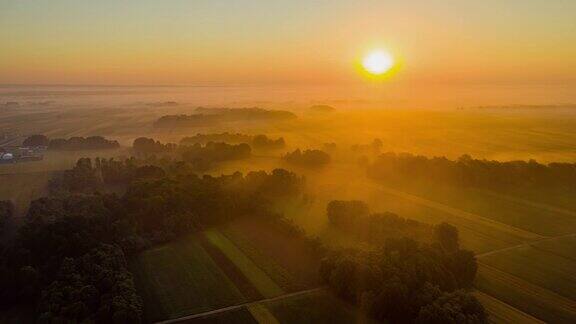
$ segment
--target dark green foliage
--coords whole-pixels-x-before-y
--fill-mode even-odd
[[[126,261],[122,250],[116,246],[101,244],[78,258],[64,258],[57,272],[56,279],[49,284],[43,291],[39,302],[39,321],[45,323],[64,322],[68,321],[75,322],[92,321],[96,323],[137,323],[141,322],[142,308],[141,300],[136,291],[131,273],[127,269]]]
[[[252,140],[252,136],[238,133],[233,133],[223,132],[225,133],[205,134],[197,134],[193,136],[189,137],[185,137],[180,141],[180,145],[184,145],[205,144],[211,142],[222,142],[231,144],[250,143]]]
[[[449,293],[444,293],[433,302],[421,308],[415,323],[438,324],[464,324],[487,323],[487,315],[481,303],[473,296],[461,290]]]
[[[96,170],[93,166],[91,159],[87,158],[80,158],[73,169],[67,170],[55,177],[50,181],[49,188],[53,193],[60,192],[75,192],[90,193],[100,188],[102,184],[102,180]]]
[[[234,109],[228,108],[196,108],[197,114],[185,115],[167,115],[163,116],[154,122],[154,126],[159,128],[178,127],[184,127],[205,126],[212,125],[223,122],[246,121],[277,121],[295,119],[296,115],[288,111],[274,110],[269,110],[258,108],[238,108]]]
[[[330,222],[335,225],[339,227],[344,228],[353,225],[358,222],[363,218],[367,218],[369,214],[369,207],[365,202],[357,200],[344,201],[340,200],[332,200],[327,206],[327,215]]]
[[[386,237],[403,237],[405,236],[429,241],[432,235],[432,229],[430,225],[410,219],[403,218],[393,213],[387,212],[370,214],[368,205],[365,202],[356,200],[346,201],[335,200],[330,202],[327,207],[327,214],[330,224],[345,232],[355,236],[360,240],[381,245]]]
[[[120,147],[119,143],[114,140],[108,140],[101,136],[93,136],[89,137],[72,137],[68,139],[51,139],[48,145],[48,149],[53,150],[66,150],[70,151],[81,150],[92,150],[111,149],[115,149]]]
[[[135,139],[132,146],[135,153],[142,155],[146,155],[166,153],[176,150],[176,144],[170,143],[164,144],[151,138],[140,137]]]
[[[368,169],[368,173],[372,178],[384,181],[426,180],[434,182],[465,186],[470,186],[499,191],[522,188],[552,188],[576,190],[576,163],[559,163],[541,164],[533,160],[527,161],[516,161],[502,162],[498,161],[473,159],[468,155],[464,155],[457,160],[450,160],[444,157],[435,157],[431,158],[409,154],[401,154],[387,153],[381,155]]]
[[[122,218],[124,214],[121,201],[113,195],[73,195],[68,197],[52,198],[43,198],[32,203],[29,212],[28,221],[20,230],[13,247],[4,250],[0,256],[0,304],[7,306],[19,303],[33,303],[38,299],[39,321],[48,323],[59,322],[133,323],[140,322],[141,303],[134,287],[130,273],[126,269],[123,251],[115,243],[124,244],[133,234]]]
[[[337,295],[351,302],[358,304],[373,317],[382,321],[400,323],[411,323],[439,318],[469,319],[469,323],[486,323],[486,316],[483,308],[473,296],[463,292],[451,293],[461,286],[454,272],[446,262],[447,257],[441,250],[406,238],[400,239],[388,239],[382,249],[374,251],[344,250],[335,252],[323,259],[319,273]]]
[[[128,189],[124,197],[124,201],[130,219],[134,221],[141,232],[156,236],[153,239],[166,240],[176,235],[189,232],[196,229],[221,223],[240,216],[249,215],[257,216],[262,215],[269,215],[268,208],[270,199],[298,193],[304,181],[293,173],[280,169],[268,173],[262,171],[249,173],[246,177],[239,173],[220,177],[188,175],[183,177],[152,179],[134,182]]]
[[[445,222],[435,225],[434,231],[436,239],[440,244],[443,249],[448,252],[456,252],[459,248],[459,237],[457,228]]]
[[[200,171],[204,171],[210,168],[214,163],[231,160],[243,159],[249,157],[251,153],[251,149],[249,145],[244,143],[240,144],[233,144],[209,142],[205,145],[197,144],[181,147],[181,154],[184,161],[191,163],[196,170]]]
[[[261,149],[279,149],[285,147],[285,142],[284,138],[281,137],[275,140],[270,138],[265,135],[256,135],[252,140],[252,145],[254,148]]]
[[[221,121],[221,117],[217,115],[203,114],[198,114],[186,115],[183,114],[179,115],[166,115],[161,117],[154,122],[154,127],[159,128],[189,127],[200,126],[204,126],[213,125]]]
[[[25,139],[22,145],[23,146],[27,147],[48,146],[49,144],[49,139],[44,135],[31,135]]]
[[[257,120],[286,120],[295,119],[296,115],[292,112],[280,110],[273,110],[258,108],[206,108],[200,107],[196,109],[197,113],[216,115],[222,120],[226,121]]]
[[[6,201],[0,200],[0,231],[3,229],[9,219],[13,216],[14,210],[14,206],[12,202],[10,201]]]
[[[330,162],[330,155],[320,150],[308,150],[302,151],[298,149],[294,151],[283,156],[284,160],[289,163],[301,166],[314,168],[317,167],[322,167]]]

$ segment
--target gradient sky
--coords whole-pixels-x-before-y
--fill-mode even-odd
[[[353,65],[370,49],[385,47],[402,62],[401,70],[391,78],[396,82],[521,83],[550,84],[576,83],[576,0],[376,0],[372,1],[332,0],[301,1],[295,0],[103,0],[97,1],[59,0],[0,0],[0,84],[204,84],[315,83],[320,84],[362,82],[362,77]]]

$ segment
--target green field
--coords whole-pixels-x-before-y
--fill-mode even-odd
[[[253,286],[257,288],[260,293],[266,298],[274,297],[283,294],[282,288],[275,282],[255,263],[248,257],[232,242],[226,237],[216,230],[210,230],[204,233],[210,242],[224,253],[228,258],[248,279]]]
[[[375,323],[364,316],[354,307],[343,302],[325,290],[312,293],[290,298],[265,303],[266,307],[271,311],[280,323],[338,323]]]
[[[495,297],[501,301],[506,303],[541,320],[551,323],[572,323],[576,317],[576,303],[572,300],[539,286],[532,284],[512,275],[500,270],[481,264],[477,276],[475,286],[482,292]]]
[[[544,236],[556,236],[576,232],[576,214],[568,211],[562,211],[557,208],[543,204],[538,204],[485,190],[466,188],[454,188],[443,186],[419,185],[417,190],[413,187],[408,189],[418,195],[440,203],[446,204],[484,217]]]
[[[179,241],[146,251],[141,254],[131,262],[131,269],[135,276],[137,285],[143,297],[146,313],[146,318],[150,321],[177,317],[181,316],[245,302],[246,300],[234,284],[222,271],[197,241],[192,236]]]
[[[135,275],[137,286],[144,299],[147,321],[175,318],[208,311],[257,300],[282,296],[289,291],[297,291],[316,287],[310,277],[300,279],[297,272],[285,268],[268,254],[276,250],[263,248],[264,241],[254,244],[246,238],[256,234],[244,232],[254,226],[250,221],[232,223],[221,230],[214,229],[189,235],[175,242],[145,251],[132,260],[131,268]],[[250,310],[256,318],[269,315],[265,309],[253,306]],[[274,230],[264,226],[273,235],[263,238],[267,240],[275,240]],[[272,246],[283,243],[274,243],[268,241]],[[316,268],[306,270],[316,272]],[[300,247],[296,246],[296,254]]]
[[[576,269],[576,262],[554,254],[528,246],[489,255],[480,259],[483,264],[486,264],[529,282],[557,293],[571,299],[576,300],[576,278],[573,273]]]

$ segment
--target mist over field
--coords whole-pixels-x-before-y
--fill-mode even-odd
[[[391,100],[362,96],[338,99],[329,91],[320,95],[317,89],[205,87],[2,87],[0,119],[4,152],[39,141],[48,146],[40,160],[0,164],[0,200],[10,202],[3,230],[4,245],[25,244],[31,250],[44,239],[25,236],[28,231],[54,231],[71,217],[94,217],[89,209],[70,209],[74,204],[100,204],[94,193],[115,195],[124,209],[133,230],[114,234],[117,238],[98,238],[123,248],[127,262],[127,270],[133,277],[134,292],[121,316],[126,320],[150,322],[169,319],[231,318],[234,322],[267,321],[294,322],[312,318],[327,322],[335,311],[347,322],[358,316],[354,301],[341,295],[336,279],[324,273],[327,261],[337,270],[339,261],[325,252],[351,248],[370,251],[402,237],[433,246],[442,224],[456,230],[458,251],[475,254],[470,276],[457,281],[476,303],[483,305],[482,315],[490,321],[570,322],[574,315],[575,282],[571,279],[576,212],[571,181],[576,157],[576,105],[501,102],[497,105],[464,97],[457,99],[475,104],[422,107],[415,101],[395,106]],[[297,183],[264,189],[262,199],[269,200],[246,215],[213,210],[203,217],[225,217],[226,221],[196,219],[205,198],[176,198],[171,180],[190,187],[190,174],[225,179],[240,171],[249,185],[260,171],[272,175],[280,169],[302,179]],[[2,313],[3,319],[31,316],[30,307],[18,301],[19,307]],[[147,189],[165,197],[153,204],[168,204],[161,213],[141,196]],[[375,309],[361,312],[369,320],[379,319]],[[280,219],[263,221],[261,214],[272,213]],[[199,287],[193,278],[211,276]],[[47,294],[53,294],[39,282],[33,285]],[[51,307],[47,299],[39,298],[39,307]],[[318,305],[313,309],[291,309],[305,304]],[[64,217],[55,223],[44,217]],[[545,261],[556,265],[552,268],[540,266]],[[403,313],[385,315],[403,319]]]
[[[236,0],[0,1],[0,323],[168,324],[173,323],[282,324],[367,324],[376,323],[445,324],[576,323],[576,18],[575,0],[476,1],[414,0],[348,0],[284,1]]]

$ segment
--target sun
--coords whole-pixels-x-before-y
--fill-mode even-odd
[[[362,61],[362,65],[365,70],[374,75],[381,75],[391,70],[394,65],[394,60],[391,54],[383,50],[374,50],[367,54]]]

